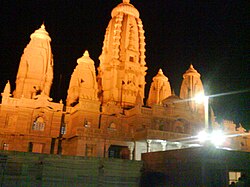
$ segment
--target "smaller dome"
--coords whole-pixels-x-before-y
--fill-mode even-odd
[[[170,96],[162,100],[162,104],[164,105],[176,103],[181,103],[183,101],[179,96],[175,95],[175,93],[173,89],[172,92]]]
[[[137,18],[139,18],[139,12],[133,5],[129,3],[129,0],[123,0],[123,3],[121,3],[112,10],[111,14],[112,18],[116,16],[121,12],[122,13],[131,15]]]
[[[183,100],[179,97],[175,95],[172,95],[166,98],[162,101],[163,105],[175,103],[178,103],[182,101]]]
[[[43,23],[40,28],[36,30],[33,34],[32,33],[30,37],[31,39],[36,38],[46,39],[50,41],[51,41],[51,37],[50,39],[48,32],[45,30],[45,26]]]

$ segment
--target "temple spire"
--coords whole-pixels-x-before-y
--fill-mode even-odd
[[[147,104],[148,106],[152,106],[155,104],[161,104],[162,100],[166,98],[171,95],[171,89],[170,84],[167,77],[164,74],[161,68],[158,72],[157,75],[153,78],[153,82],[151,83],[148,100],[147,99]]]
[[[31,99],[42,92],[44,92],[48,97],[50,94],[50,89],[52,84],[53,76],[53,57],[50,44],[51,39],[48,33],[45,29],[44,22],[39,29],[35,30],[35,32],[30,35],[31,40],[24,50],[24,53],[22,54],[16,79],[16,88],[13,94],[15,98],[19,98],[23,97]]]
[[[183,79],[180,91],[180,98],[185,99],[191,99],[195,97],[196,97],[197,94],[204,94],[204,90],[202,82],[200,76],[201,78],[201,76],[193,66],[191,63],[190,66],[188,70],[183,74]],[[198,110],[194,101],[188,103],[190,107],[194,110]]]
[[[129,0],[124,0],[114,8],[111,13],[111,19],[107,27],[103,44],[102,52],[99,58],[100,60],[100,65],[98,69],[98,83],[99,93],[102,93],[101,97],[104,104],[113,99],[117,103],[121,103],[125,106],[134,106],[138,91],[142,99],[146,96],[144,93],[146,69],[147,69],[145,61],[145,39],[143,27],[141,19],[139,17],[139,11],[131,4]]]
[[[66,102],[67,106],[72,106],[76,104],[80,99],[85,99],[97,101],[97,94],[98,90],[97,89],[96,74],[95,69],[94,62],[90,57],[89,52],[86,50],[81,58],[77,59],[77,64],[78,64],[75,68],[73,73],[72,73],[69,87],[68,91],[67,100]]]

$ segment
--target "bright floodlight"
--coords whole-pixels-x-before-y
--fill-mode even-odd
[[[209,140],[209,135],[205,130],[198,133],[198,140],[203,143],[204,142]]]
[[[199,104],[203,103],[206,97],[204,94],[205,93],[201,93],[197,94],[194,98],[195,102]]]
[[[216,130],[212,132],[210,138],[211,143],[212,143],[216,146],[222,145],[224,142],[225,141],[225,137],[222,131],[220,130]]]
[[[222,145],[224,143],[225,139],[225,137],[222,131],[220,130],[216,130],[209,133],[205,131],[201,131],[198,135],[197,137],[198,137],[199,142],[203,143],[205,142],[209,142],[216,146]]]

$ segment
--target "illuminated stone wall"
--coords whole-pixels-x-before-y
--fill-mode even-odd
[[[52,103],[48,101],[48,97],[42,94],[38,98],[34,99],[30,99],[22,98],[18,99],[9,97],[3,98],[3,102],[0,106],[0,128],[1,130],[0,135],[1,149],[21,151],[25,152],[30,151],[44,153],[56,153],[58,145],[58,138],[60,133],[61,123],[63,104],[56,103]]]

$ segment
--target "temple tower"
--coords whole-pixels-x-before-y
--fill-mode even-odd
[[[149,96],[147,101],[147,105],[150,106],[151,106],[154,104],[161,104],[162,100],[163,100],[168,97],[171,96],[171,89],[170,84],[167,77],[163,74],[162,70],[161,68],[158,72],[158,73],[153,79],[153,83],[152,81],[149,93]]]
[[[79,98],[87,99],[92,100],[98,100],[97,95],[98,89],[96,79],[96,73],[95,69],[94,62],[89,56],[89,55],[88,51],[85,51],[82,57],[77,60],[77,65],[71,77],[67,98],[67,105],[69,106],[73,104],[78,102]]]
[[[189,105],[193,110],[197,110],[197,105],[196,105],[194,100],[192,99],[199,94],[203,94],[204,96],[204,91],[202,82],[200,78],[200,74],[194,68],[192,64],[191,64],[189,68],[183,75],[183,79],[180,92],[180,98],[190,100],[189,102],[188,100]]]
[[[19,67],[16,79],[16,88],[13,94],[15,98],[20,98],[22,97],[30,99],[35,97],[35,95],[40,94],[42,91],[45,95],[49,96],[53,78],[53,57],[50,44],[51,39],[48,33],[45,29],[44,23],[40,28],[33,33],[30,37],[31,39],[29,43],[26,47],[20,61]]]
[[[145,52],[145,40],[143,27],[141,19],[139,17],[139,12],[134,6],[129,3],[129,0],[123,0],[123,2],[113,9],[111,14],[112,18],[109,23],[105,35],[103,45],[102,52],[99,58],[100,60],[100,65],[98,69],[98,83],[100,96],[102,103],[106,103],[110,101],[113,101],[122,106],[134,106],[137,101],[138,93],[143,100],[144,96],[145,78],[146,73]]]

